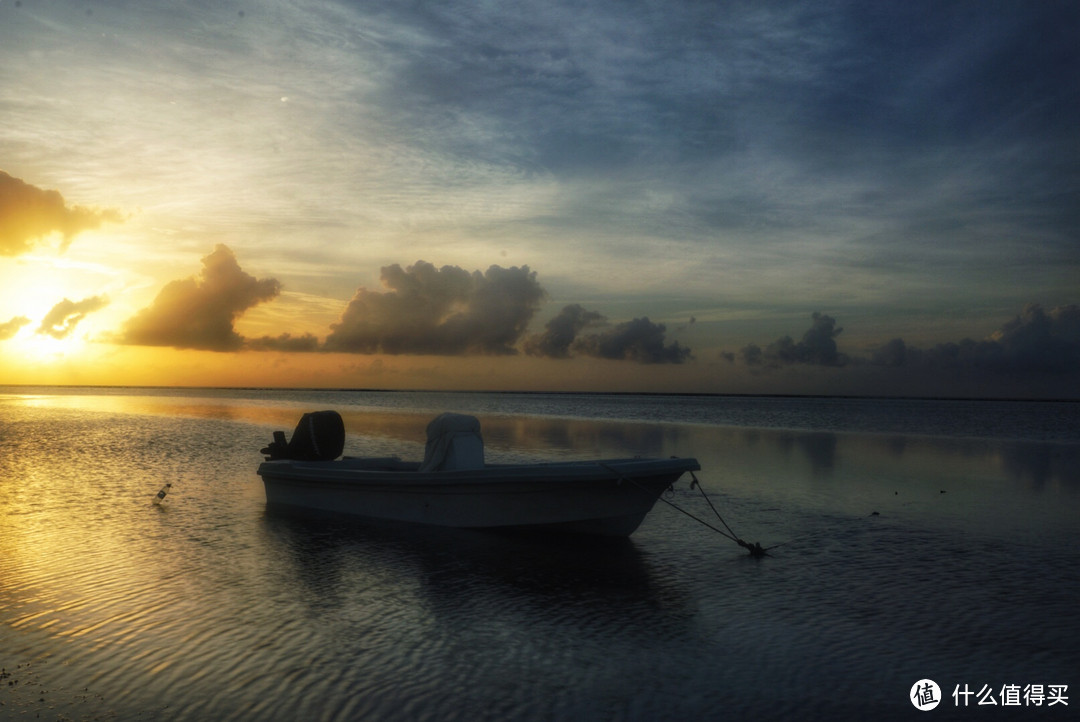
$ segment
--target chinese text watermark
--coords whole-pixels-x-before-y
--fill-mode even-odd
[[[1069,705],[1068,684],[1031,683],[1023,684],[1006,683],[997,687],[987,684],[977,685],[977,689],[966,683],[956,684],[951,695],[955,707],[983,706],[1022,707],[1049,707]],[[930,679],[921,679],[912,686],[909,693],[909,699],[916,708],[922,711],[934,710],[943,700],[939,685]]]

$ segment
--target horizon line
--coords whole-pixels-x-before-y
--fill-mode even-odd
[[[901,395],[889,394],[828,394],[711,392],[645,391],[602,391],[462,389],[430,389],[426,388],[406,389],[361,387],[248,386],[156,385],[102,384],[0,384],[0,388],[18,389],[29,388],[76,389],[182,390],[233,391],[283,391],[373,393],[485,394],[490,395],[552,395],[684,397],[808,399],[885,400],[941,401],[1048,402],[1080,403],[1080,397],[964,396]]]

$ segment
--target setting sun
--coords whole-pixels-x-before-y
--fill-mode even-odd
[[[20,357],[27,363],[35,366],[52,363],[78,356],[85,352],[86,342],[78,337],[58,339],[37,332],[25,330],[10,341],[9,353]]]
[[[5,308],[5,319],[12,317],[23,320],[13,334],[4,341],[3,359],[8,366],[19,363],[39,365],[84,358],[90,344],[88,340],[100,331],[99,319],[89,314],[108,306],[108,297],[93,294],[101,287],[100,279],[104,274],[101,268],[87,267],[71,260],[47,256],[29,256],[0,266],[0,307]]]
[[[26,258],[13,263],[0,264],[0,300],[6,316],[19,315],[34,319],[42,319],[58,300],[71,293],[67,274],[46,259]]]

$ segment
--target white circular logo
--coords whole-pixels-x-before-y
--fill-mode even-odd
[[[921,679],[912,686],[909,698],[914,706],[921,711],[928,711],[937,707],[941,700],[941,692],[939,686],[933,680],[927,679]]]

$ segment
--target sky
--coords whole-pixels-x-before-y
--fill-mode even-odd
[[[169,1],[165,2],[0,0],[0,384],[247,386],[1080,398],[1080,6],[1073,2],[758,2],[682,1],[369,2],[356,0]]]

